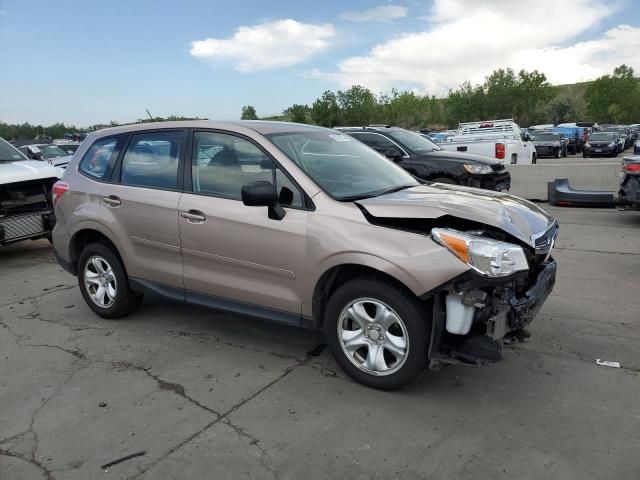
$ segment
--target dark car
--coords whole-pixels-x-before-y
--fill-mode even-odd
[[[619,152],[619,147],[620,147],[618,134],[613,132],[596,132],[591,134],[588,141],[585,143],[583,151],[583,157],[586,158],[592,156],[596,156],[600,157],[605,156],[617,156]]]
[[[640,155],[640,140],[636,140],[635,144],[634,145],[634,155]]]
[[[547,157],[552,157],[559,158],[560,156],[567,157],[568,142],[567,138],[558,133],[546,132],[539,132],[535,134],[533,142],[536,148],[536,153],[538,158]]]
[[[420,179],[434,182],[463,185],[497,191],[505,191],[510,189],[511,179],[510,173],[506,170],[502,161],[482,156],[444,150],[431,140],[419,134],[401,128],[388,126],[372,126],[368,127],[343,127],[338,129],[342,132],[359,140],[396,163]]]
[[[640,210],[640,156],[631,156],[623,158],[620,186],[616,199],[616,204],[620,207],[626,209]]]

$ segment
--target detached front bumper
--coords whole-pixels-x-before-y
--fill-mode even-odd
[[[446,286],[445,290],[436,294],[434,298],[433,326],[429,349],[429,355],[431,368],[437,368],[444,363],[459,363],[477,365],[498,361],[502,359],[501,351],[505,342],[516,339],[522,340],[530,334],[523,329],[531,323],[550,294],[555,284],[557,265],[554,259],[550,258],[536,266],[537,273],[533,279],[530,275],[504,279],[488,279],[475,274],[468,274]],[[451,312],[447,302],[450,295],[459,296],[465,309],[473,308],[471,327],[463,334],[454,334],[448,331]]]

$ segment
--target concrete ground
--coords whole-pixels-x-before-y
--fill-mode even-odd
[[[100,320],[85,306],[74,279],[56,265],[47,241],[27,242],[0,249],[0,479],[237,479],[241,478],[466,479],[640,479],[640,301],[640,213],[609,210],[548,208],[561,222],[561,232],[555,255],[559,264],[558,285],[531,328],[533,338],[506,351],[504,363],[482,369],[450,367],[438,372],[427,372],[416,384],[400,392],[387,393],[368,389],[346,378],[326,351],[317,356],[308,355],[322,340],[314,333],[264,323],[148,297],[139,312],[125,321]],[[103,470],[101,465],[141,450],[146,453]],[[596,366],[596,358],[621,362],[621,369]]]

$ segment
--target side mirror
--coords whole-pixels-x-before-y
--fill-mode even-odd
[[[244,205],[249,206],[264,206],[268,207],[268,218],[275,220],[281,220],[287,214],[280,204],[276,187],[271,183],[267,181],[256,181],[241,187],[241,195]]]
[[[384,152],[384,156],[387,158],[392,160],[396,162],[401,160],[403,156],[403,155],[399,148],[395,147],[390,147]]]

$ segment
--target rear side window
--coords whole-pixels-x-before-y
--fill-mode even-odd
[[[133,135],[122,160],[121,183],[125,185],[137,186],[170,190],[177,190],[178,169],[184,135],[184,131],[162,131]]]
[[[367,145],[380,153],[383,153],[390,149],[397,148],[395,144],[390,140],[383,136],[378,134],[362,133],[348,133],[348,134],[361,141]]]
[[[119,138],[112,137],[96,141],[85,154],[81,161],[79,168],[81,172],[90,177],[101,180],[107,180],[113,165],[114,154]]]

